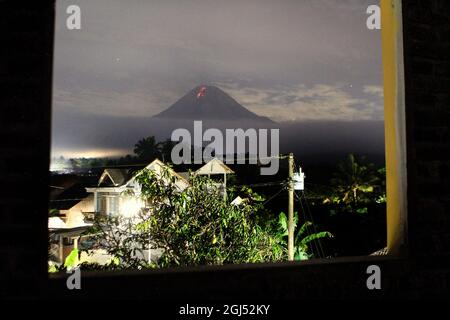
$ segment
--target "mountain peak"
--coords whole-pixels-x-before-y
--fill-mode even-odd
[[[229,95],[217,86],[211,85],[198,85],[182,97],[170,107],[155,116],[157,118],[188,119],[201,120],[205,119],[232,120],[247,119],[273,123],[273,121],[265,117],[261,117],[245,108]]]

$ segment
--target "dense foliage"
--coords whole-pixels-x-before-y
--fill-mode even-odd
[[[148,209],[142,210],[138,216],[131,218],[120,216],[103,218],[96,223],[95,228],[96,237],[102,247],[119,262],[110,266],[112,268],[138,268],[203,265],[214,265],[265,262],[287,260],[287,226],[286,217],[283,212],[275,219],[258,224],[257,216],[265,212],[261,202],[263,198],[247,188],[243,190],[248,196],[242,204],[236,205],[224,201],[219,189],[214,187],[210,179],[200,176],[193,177],[189,188],[182,190],[177,186],[175,178],[170,174],[169,170],[163,171],[162,176],[157,176],[154,171],[144,170],[136,177],[141,186],[141,197],[146,201]],[[296,259],[301,260],[311,257],[308,248],[308,243],[315,239],[332,236],[327,232],[306,235],[305,230],[312,223],[306,222],[296,235]],[[147,249],[159,249],[161,254],[158,260],[152,262],[143,258]]]
[[[148,170],[142,170],[136,178],[142,188],[139,195],[128,195],[142,198],[147,204],[136,217],[128,218],[122,216],[102,217],[97,220],[93,229],[95,243],[114,258],[104,266],[85,263],[82,267],[89,269],[111,270],[116,269],[203,265],[218,265],[236,263],[270,262],[287,260],[287,219],[284,213],[274,216],[272,210],[279,209],[278,203],[269,209],[265,197],[255,192],[248,186],[230,186],[226,202],[213,181],[203,176],[193,176],[187,189],[181,190],[169,168],[160,175]],[[319,239],[337,237],[328,248],[328,253],[319,256],[366,254],[384,247],[385,236],[382,232],[386,198],[385,183],[385,169],[369,163],[362,157],[349,155],[346,161],[339,164],[329,185],[316,189],[309,186],[307,192],[303,194],[304,200],[309,199],[315,216],[321,226],[332,232],[318,232],[301,207],[302,224],[297,227],[297,212],[295,216],[295,260],[304,260],[316,256]],[[148,249],[159,251],[158,258],[148,259]],[[238,194],[244,200],[239,204],[230,204]],[[365,240],[355,243],[355,239]]]
[[[158,177],[153,171],[143,170],[137,178],[141,186],[141,195],[151,209],[141,210],[139,216],[133,218],[111,217],[99,221],[96,225],[98,239],[110,254],[119,259],[124,267],[139,268],[153,266],[142,258],[146,249],[161,249],[161,255],[156,263],[157,267],[259,262],[264,261],[274,261],[282,259],[282,251],[273,249],[278,245],[277,240],[255,223],[251,217],[256,214],[257,207],[248,202],[240,206],[224,202],[219,190],[213,187],[210,180],[204,177],[193,177],[190,187],[183,190],[179,189],[173,177],[168,170],[162,173],[163,177]]]
[[[365,158],[350,154],[347,159],[339,164],[332,180],[329,195],[325,196],[323,204],[329,204],[333,206],[332,213],[341,212],[364,214],[368,212],[368,205],[375,203],[382,203],[386,201],[385,186],[385,168],[376,169],[372,163],[366,162]]]

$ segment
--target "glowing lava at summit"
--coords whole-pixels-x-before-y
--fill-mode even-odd
[[[250,111],[241,105],[233,98],[216,86],[203,84],[193,88],[168,108],[158,114],[153,116],[153,118],[203,120],[217,120],[221,122],[228,120],[235,121],[239,119],[246,119],[267,125],[273,122],[269,119],[258,115]]]
[[[199,90],[197,94],[197,99],[201,98],[202,97],[206,96],[206,88],[207,90],[206,86],[202,86]]]

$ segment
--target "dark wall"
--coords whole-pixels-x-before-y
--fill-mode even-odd
[[[39,295],[46,286],[46,266],[43,262],[47,255],[46,250],[47,235],[45,231],[48,200],[48,187],[47,174],[48,170],[51,99],[51,87],[54,16],[53,1],[39,1],[39,6],[17,1],[0,1],[0,96],[0,134],[1,138],[0,163],[0,217],[0,296],[34,297]]]
[[[418,269],[414,281],[421,293],[433,295],[449,290],[450,282],[450,37],[450,2],[445,0],[425,1],[404,0],[404,36],[406,97],[408,165],[408,218],[410,257]]]
[[[37,5],[11,4],[15,1],[0,1],[0,59],[0,88],[4,89],[0,99],[0,129],[2,146],[0,156],[0,185],[5,187],[0,194],[0,296],[4,298],[41,298],[50,295],[60,297],[92,297],[112,293],[124,296],[167,298],[203,297],[208,298],[252,297],[327,298],[392,298],[441,297],[448,294],[450,283],[450,142],[450,39],[450,2],[446,0],[404,0],[404,37],[407,128],[409,257],[402,259],[371,258],[373,260],[344,259],[333,262],[321,262],[321,266],[306,264],[287,264],[263,268],[251,265],[244,268],[230,267],[222,269],[201,268],[188,274],[184,271],[141,273],[128,274],[124,276],[83,276],[82,290],[75,292],[65,290],[65,277],[47,280],[47,236],[46,229],[48,178],[49,138],[54,10],[52,0],[42,1]],[[382,267],[383,290],[375,292],[367,290],[365,284],[367,266],[376,263]]]
[[[408,203],[409,207],[408,214],[411,255],[423,259],[450,254],[450,106],[450,1],[404,1],[404,35],[406,106],[408,137],[408,178],[409,186]]]

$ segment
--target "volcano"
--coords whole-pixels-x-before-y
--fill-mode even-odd
[[[229,95],[219,88],[215,86],[198,86],[186,94],[171,106],[167,109],[156,115],[152,118],[162,119],[205,120],[232,121],[245,121],[258,122],[262,124],[272,124],[276,123],[269,118],[260,116],[250,111],[244,107]]]

